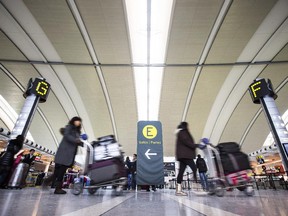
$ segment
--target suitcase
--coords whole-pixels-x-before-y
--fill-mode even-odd
[[[223,167],[223,170],[225,175],[231,173],[235,172],[237,171],[234,166],[231,160],[231,159],[228,154],[222,154],[224,155],[220,155],[221,159],[221,163]],[[216,163],[217,165],[217,169],[219,173],[219,171],[218,164]]]
[[[218,151],[219,149],[220,154],[227,153],[233,153],[240,152],[240,148],[239,144],[238,144],[234,142],[223,142],[225,143],[220,143],[217,145]]]
[[[245,170],[251,169],[250,163],[248,155],[242,152],[238,152],[234,153],[224,154],[220,155],[221,159],[221,161],[225,175],[228,174],[240,171]]]
[[[116,143],[112,143],[105,145],[101,145],[101,143],[95,144],[94,142],[93,156],[94,154],[94,161],[98,161],[105,160],[112,158],[120,157],[122,156],[121,151],[120,145],[119,144],[115,142]]]
[[[29,170],[29,165],[25,163],[20,163],[16,168],[13,173],[9,181],[8,186],[8,187],[13,188],[23,188],[25,186],[25,182],[27,174]]]
[[[238,153],[234,153],[233,155],[235,158],[238,164],[239,170],[239,171],[251,169],[251,167],[248,155],[242,152],[236,152]]]
[[[91,179],[92,184],[96,184],[100,183],[107,182],[119,179],[121,177],[126,177],[126,171],[124,163],[119,159],[112,158],[112,159],[107,160],[93,163],[89,168],[89,176]]]
[[[97,141],[103,142],[108,141],[117,142],[115,140],[115,136],[113,135],[107,135],[102,137],[96,138],[99,140]]]

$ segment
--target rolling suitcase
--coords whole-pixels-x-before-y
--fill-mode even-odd
[[[9,181],[8,186],[10,188],[23,188],[25,184],[25,179],[27,174],[29,170],[29,165],[25,163],[20,163],[16,168],[13,173]]]
[[[105,160],[112,158],[120,157],[122,156],[121,152],[121,148],[119,144],[119,143],[112,141],[114,142],[106,141],[102,142],[96,141],[95,143],[95,140],[92,144],[94,149],[94,161],[98,161]]]
[[[239,144],[238,144],[234,142],[223,142],[225,143],[220,143],[217,145],[218,151],[219,149],[220,154],[227,153],[233,153],[240,152],[240,148]]]
[[[102,182],[107,182],[119,179],[121,177],[126,177],[125,168],[125,167],[124,163],[120,160],[116,158],[117,159],[113,158],[112,159],[108,159],[108,160],[96,162],[91,165],[90,166],[89,171],[90,169],[89,176],[93,182],[93,184],[104,183]]]

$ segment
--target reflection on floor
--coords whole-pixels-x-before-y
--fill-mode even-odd
[[[165,189],[154,192],[146,192],[142,191],[134,192],[124,192],[123,196],[114,196],[111,190],[99,190],[95,195],[90,195],[86,192],[78,196],[73,195],[70,191],[65,195],[54,195],[53,190],[49,191],[42,191],[36,188],[27,188],[20,190],[0,190],[0,216],[12,216],[16,215],[27,216],[52,216],[56,215],[75,216],[103,215],[104,216],[125,216],[129,215],[138,216],[151,216],[155,215],[160,216],[169,215],[173,216],[204,215],[219,215],[224,216],[228,215],[263,216],[288,216],[288,198],[287,200],[288,191],[282,190],[264,190],[256,191],[255,196],[249,197],[238,191],[226,192],[224,197],[209,196],[205,192],[197,191],[190,191],[188,197],[178,197],[174,195],[174,190]]]

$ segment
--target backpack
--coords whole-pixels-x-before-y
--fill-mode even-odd
[[[199,157],[196,162],[197,167],[199,172],[207,172],[207,168],[205,160],[202,158],[199,159]]]

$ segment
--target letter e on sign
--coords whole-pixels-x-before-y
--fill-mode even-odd
[[[154,139],[157,135],[157,128],[155,126],[151,125],[147,125],[143,128],[142,132],[143,136],[148,139]]]

